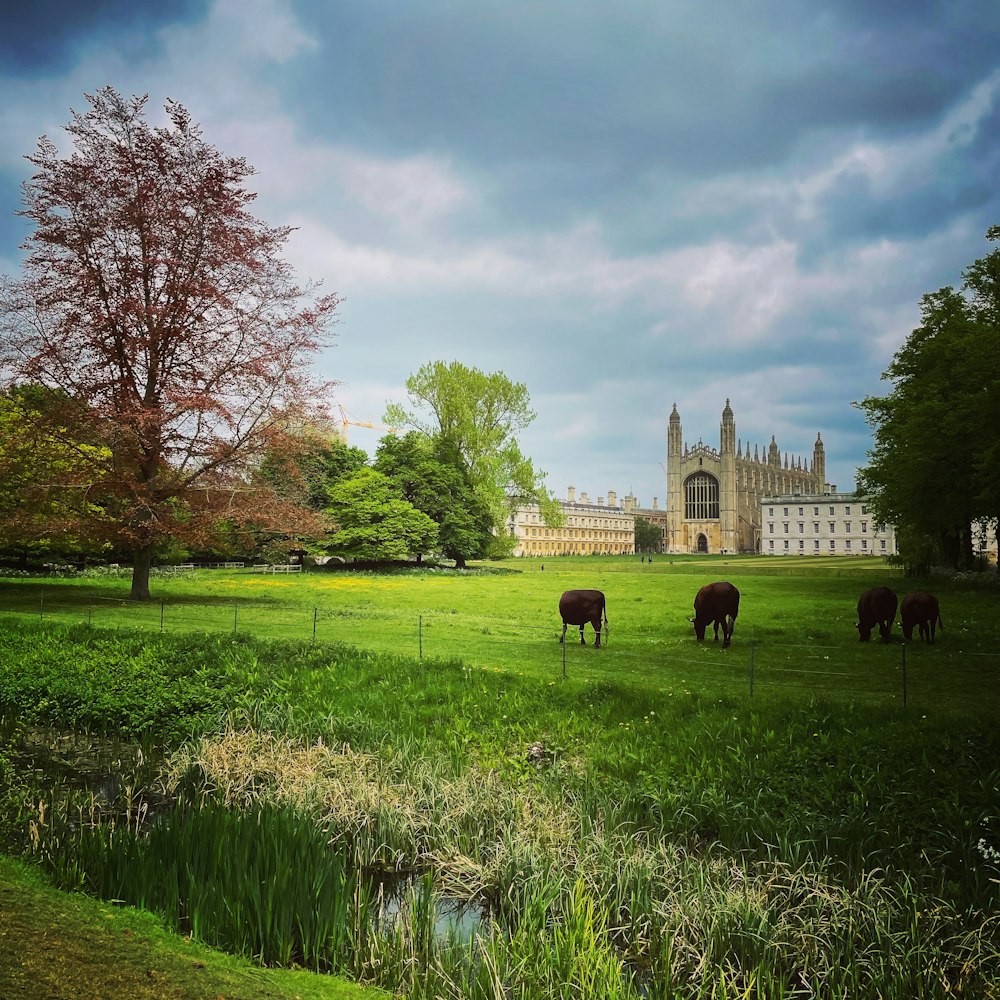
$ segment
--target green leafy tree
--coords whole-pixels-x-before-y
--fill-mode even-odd
[[[659,552],[662,539],[660,528],[655,524],[641,517],[635,517],[635,547],[637,551],[648,552]]]
[[[353,475],[368,463],[368,455],[364,450],[347,444],[335,431],[322,425],[315,425],[288,435],[282,446],[270,450],[261,462],[259,477],[268,487],[287,500],[315,511],[323,511],[328,504],[328,490],[340,481]]]
[[[513,511],[522,504],[538,503],[545,523],[556,526],[562,521],[561,509],[544,487],[544,476],[520,450],[516,435],[531,424],[536,415],[532,410],[525,384],[512,382],[503,372],[485,373],[457,362],[436,361],[424,365],[406,381],[411,411],[398,404],[390,404],[383,419],[392,426],[411,428],[452,450],[459,458],[480,503],[489,514],[493,533],[492,554],[506,554],[514,547],[506,526]]]
[[[487,554],[492,537],[492,524],[489,514],[480,501],[459,456],[439,439],[434,441],[414,431],[402,436],[386,436],[380,441],[374,463],[375,468],[389,477],[405,499],[429,516],[438,525],[438,549],[461,569],[469,559],[481,558]]]
[[[364,560],[392,560],[405,559],[431,550],[437,541],[437,527],[432,519],[405,500],[387,476],[369,467],[363,467],[352,476],[343,479],[329,490],[327,512],[339,527],[320,547],[325,553]]]
[[[18,385],[0,394],[0,547],[24,565],[31,558],[79,556],[101,552],[103,545],[92,529],[103,514],[102,483],[94,478],[94,466],[109,458],[111,450],[87,429],[87,415],[66,395],[39,385]]]
[[[869,454],[869,463],[858,475],[858,489],[869,496],[877,520],[898,526],[902,560],[913,567],[927,563],[927,539],[935,540],[941,561],[955,568],[972,566],[973,520],[995,520],[1000,508],[1000,480],[996,462],[1000,457],[1000,446],[991,430],[1000,423],[1000,359],[996,347],[1000,339],[1000,251],[996,250],[966,269],[962,291],[946,287],[922,297],[921,322],[898,351],[882,377],[894,384],[887,396],[867,398],[858,404],[873,430],[874,445]],[[989,239],[1000,240],[1000,226],[989,230]]]

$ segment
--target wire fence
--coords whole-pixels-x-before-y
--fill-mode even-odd
[[[135,602],[119,598],[84,596],[72,601],[42,591],[36,595],[4,595],[0,616],[51,623],[172,633],[250,634],[254,638],[347,644],[385,653],[431,660],[460,660],[472,665],[537,672],[551,666],[552,676],[575,676],[595,680],[617,678],[659,688],[681,684],[685,690],[712,694],[744,694],[751,699],[780,693],[919,707],[922,712],[943,707],[985,711],[1000,702],[1000,654],[964,651],[939,644],[893,642],[865,644],[862,654],[847,655],[843,646],[781,642],[754,636],[752,628],[737,634],[729,650],[711,641],[696,645],[690,632],[682,638],[657,629],[618,627],[602,634],[603,649],[595,650],[593,630],[586,626],[586,645],[581,645],[578,628],[570,625],[561,644],[562,624],[558,617],[550,623],[516,621],[512,616],[473,616],[454,610],[399,611],[361,607],[328,607],[216,601]]]

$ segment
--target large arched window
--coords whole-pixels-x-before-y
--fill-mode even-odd
[[[719,519],[719,485],[717,480],[706,472],[699,472],[689,477],[685,483],[685,518],[691,520]]]

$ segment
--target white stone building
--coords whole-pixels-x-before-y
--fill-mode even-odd
[[[760,522],[762,526],[761,553],[765,555],[785,556],[796,555],[864,555],[884,556],[897,552],[894,527],[876,525],[863,496],[838,492],[831,486],[831,491],[822,493],[795,493],[761,497]]]

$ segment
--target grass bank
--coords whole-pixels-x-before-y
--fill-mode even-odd
[[[213,996],[244,1000],[377,1000],[387,994],[331,978],[298,971],[265,968],[208,948],[198,942],[167,932],[158,916],[134,908],[115,906],[83,896],[58,891],[33,867],[0,856],[0,995],[13,1000],[64,1000],[68,997],[99,1000],[117,996],[134,1000],[198,1000]]]

